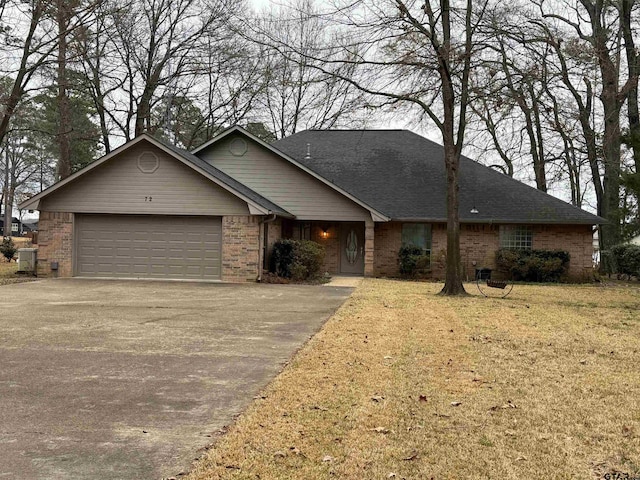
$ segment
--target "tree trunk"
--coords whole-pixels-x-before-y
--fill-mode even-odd
[[[67,59],[67,31],[70,13],[67,4],[67,0],[58,0],[57,5],[57,21],[59,38],[58,43],[57,71],[59,120],[58,131],[58,137],[59,155],[57,169],[57,175],[59,181],[71,175],[70,141],[69,136],[71,129],[71,115],[68,94]]]
[[[545,166],[545,143],[542,131],[542,127],[539,109],[539,101],[535,93],[533,86],[529,83],[528,87],[532,101],[532,111],[535,128],[535,136],[531,139],[538,144],[537,153],[534,157],[534,166],[536,185],[538,189],[544,192],[547,192],[547,183]]]
[[[9,192],[9,154],[8,147],[5,151],[5,169],[3,193],[4,207],[3,230],[3,237],[11,237],[12,207],[12,203],[11,196]]]
[[[632,88],[630,88],[627,97],[627,108],[629,127],[629,140],[632,147],[635,169],[636,174],[640,174],[640,118],[638,96],[638,77],[640,74],[640,56],[636,50],[631,23],[631,14],[635,0],[622,0],[621,4],[622,8],[621,20],[627,63],[628,75],[630,79],[634,79]]]
[[[620,113],[617,97],[618,92],[617,83],[607,85],[608,81],[603,72],[604,82],[601,98],[605,120],[603,140],[603,153],[604,167],[602,215],[608,220],[607,224],[602,225],[601,230],[602,234],[601,247],[607,249],[621,242],[620,225],[621,221],[620,198],[621,174],[621,161],[620,157],[621,141],[621,136],[619,119]]]
[[[447,180],[447,250],[446,263],[445,284],[440,293],[442,295],[466,295],[462,280],[462,275],[460,247],[459,197],[459,183],[458,179],[459,167],[459,157],[454,146],[445,141],[445,160]]]
[[[441,131],[442,131],[445,157],[445,163],[447,186],[447,249],[445,283],[440,295],[466,295],[462,280],[462,267],[460,249],[459,195],[459,180],[458,180],[461,145],[456,145],[454,128],[455,106],[455,93],[448,71],[445,66],[445,62],[441,62],[439,69],[443,88],[442,93],[444,118]],[[438,54],[448,56],[448,41],[443,50]],[[445,35],[445,39],[449,36]]]
[[[151,95],[145,91],[142,96],[138,104],[137,109],[136,115],[135,130],[134,134],[136,137],[146,132],[148,128],[148,126],[150,115],[150,105]]]
[[[9,129],[10,122],[12,117],[15,113],[17,106],[25,93],[24,88],[32,71],[44,62],[44,56],[34,63],[30,65],[30,61],[32,52],[35,34],[43,13],[43,3],[39,1],[33,5],[31,16],[30,25],[24,41],[19,67],[15,73],[15,78],[13,82],[9,96],[4,103],[0,120],[0,144],[3,143]]]
[[[602,1],[591,4],[582,0],[589,14],[593,31],[592,40],[598,61],[602,78],[602,88],[600,99],[603,107],[604,121],[604,130],[602,142],[602,149],[604,166],[602,215],[608,220],[607,224],[602,225],[600,243],[602,249],[607,249],[620,242],[621,238],[620,223],[621,219],[620,200],[621,172],[621,146],[620,111],[623,103],[619,97],[618,70],[611,58],[607,43],[608,31],[602,24],[602,12],[605,7]]]

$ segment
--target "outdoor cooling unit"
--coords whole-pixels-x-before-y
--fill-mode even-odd
[[[29,273],[35,273],[36,269],[37,255],[37,248],[19,248],[18,251],[18,272]]]

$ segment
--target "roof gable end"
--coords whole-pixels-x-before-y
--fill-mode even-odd
[[[271,145],[262,140],[239,126],[234,126],[227,129],[209,141],[192,150],[190,154],[202,156],[205,151],[229,136],[235,133],[241,134],[259,145],[263,148],[271,152],[303,172],[307,175],[313,177],[366,210],[370,212],[371,216],[374,221],[383,222],[389,221],[390,217],[380,211],[348,191],[335,184],[317,172],[297,160]]]
[[[19,209],[37,209],[41,200],[69,184],[74,183],[83,176],[142,142],[146,142],[163,151],[176,160],[187,166],[220,187],[247,203],[250,211],[255,214],[268,214],[275,213],[285,216],[292,216],[290,213],[252,191],[247,187],[239,183],[187,152],[171,145],[165,143],[146,134],[142,134],[134,139],[93,162],[65,179],[58,182],[30,199],[23,202],[19,205]]]

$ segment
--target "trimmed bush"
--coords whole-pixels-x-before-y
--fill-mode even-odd
[[[14,257],[17,250],[11,238],[9,237],[5,237],[0,245],[0,253],[5,257],[7,261],[11,261]]]
[[[398,259],[400,274],[405,277],[412,278],[418,278],[423,277],[430,273],[431,269],[431,260],[430,255],[424,254],[423,249],[410,245],[400,247],[398,255]]]
[[[536,282],[558,282],[565,276],[568,270],[570,258],[570,254],[565,251],[537,250],[519,250],[501,249],[496,252],[496,262],[499,269],[507,274],[510,279],[514,280]]]
[[[325,250],[323,246],[315,242],[306,240],[298,241],[297,247],[294,251],[295,256],[292,271],[292,279],[298,281],[318,278],[321,274],[321,270],[324,262],[325,254]]]
[[[324,247],[318,243],[306,240],[293,240],[286,239],[277,241],[274,245],[270,260],[270,271],[280,277],[284,278],[288,278],[294,281],[303,281],[316,279],[320,277],[325,255]]]
[[[297,242],[296,240],[282,239],[284,240],[279,240],[274,244],[270,259],[269,271],[283,278],[291,278],[291,270],[294,260],[294,249]]]
[[[620,275],[635,276],[640,278],[640,246],[632,244],[621,244],[612,247],[609,251],[602,251],[602,258],[607,257],[608,260],[607,265],[609,272],[606,273],[616,273]]]

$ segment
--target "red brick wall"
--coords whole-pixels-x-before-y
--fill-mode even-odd
[[[369,277],[374,276],[374,266],[375,244],[375,223],[371,220],[367,220],[365,223],[365,237],[364,260],[364,276]]]
[[[37,257],[37,275],[40,277],[71,277],[73,273],[73,214],[65,212],[41,212],[39,220],[39,239]],[[58,268],[57,272],[51,270],[51,262],[58,262]]]
[[[401,238],[402,224],[398,222],[387,222],[383,223],[376,223],[375,227],[374,238],[375,251],[374,258],[374,275],[384,277],[394,277],[399,275],[398,261],[398,252],[401,246]]]
[[[249,216],[223,216],[222,221],[222,280],[230,282],[240,282],[255,281],[258,275],[259,258],[260,250],[260,218]]]
[[[312,223],[311,228],[311,240],[325,246],[325,258],[323,268],[323,272],[327,272],[330,274],[337,274],[339,271],[339,256],[340,252],[339,231],[338,224],[318,223]],[[323,233],[326,228],[327,238],[323,238]]]
[[[432,267],[432,278],[437,279],[444,279],[445,274],[446,262],[447,239],[446,224],[442,223],[437,224],[432,224],[432,255],[431,259]],[[463,235],[461,235],[461,252],[464,252],[463,243]]]
[[[278,218],[275,221],[267,223],[267,249],[265,253],[266,255],[266,264],[265,273],[269,268],[269,261],[271,254],[273,250],[273,246],[276,241],[282,238],[282,220]]]
[[[573,281],[588,280],[592,274],[592,233],[591,226],[571,225],[559,226],[535,225],[533,229],[533,249],[562,250],[568,251],[571,256],[569,275]],[[495,269],[495,253],[499,246],[499,225],[488,225],[462,224],[461,229],[461,237],[460,242],[463,272],[466,279],[474,279],[475,269],[483,267]],[[401,243],[402,222],[389,222],[375,224],[375,253],[374,272],[376,276],[399,276],[397,256]],[[444,278],[446,257],[446,224],[432,224],[432,276],[435,280]]]
[[[541,226],[533,226],[533,249],[561,250],[568,251],[571,257],[569,269],[569,277],[575,281],[588,281],[593,279],[593,233],[591,225],[557,226]]]

